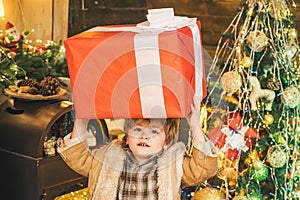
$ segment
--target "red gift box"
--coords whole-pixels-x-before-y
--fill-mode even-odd
[[[189,114],[193,96],[196,95],[202,98],[206,95],[206,91],[202,45],[201,42],[200,22],[195,20],[194,22],[186,26],[173,30],[139,29],[135,26],[107,26],[97,27],[69,38],[64,41],[73,95],[74,106],[77,117],[82,118],[142,118],[185,117]]]

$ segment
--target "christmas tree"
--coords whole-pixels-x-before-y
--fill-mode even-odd
[[[218,174],[201,187],[195,194],[193,199],[208,199],[203,196],[218,199],[249,199],[253,200],[266,199],[300,199],[300,156],[299,152],[300,112],[299,108],[300,100],[299,82],[300,78],[300,59],[299,48],[295,26],[295,14],[296,6],[295,2],[286,0],[247,0],[242,2],[238,13],[220,39],[207,79],[209,93],[202,106],[202,119],[201,124],[204,130],[220,150]]]

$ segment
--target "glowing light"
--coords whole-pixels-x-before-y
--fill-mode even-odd
[[[4,11],[4,7],[3,0],[0,0],[0,17],[4,17],[5,13]]]

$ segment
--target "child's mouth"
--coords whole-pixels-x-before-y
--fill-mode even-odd
[[[138,146],[146,147],[150,147],[148,144],[144,143],[138,143]]]

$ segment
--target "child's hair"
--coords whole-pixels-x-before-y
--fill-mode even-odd
[[[159,119],[134,118],[132,119],[125,119],[124,125],[124,129],[125,133],[129,133],[127,132],[136,124],[138,124],[144,122],[151,123],[151,120],[159,120],[163,124],[163,128],[166,135],[166,139],[165,140],[166,144],[170,144],[171,142],[175,142],[178,140],[178,136],[180,120],[179,118],[175,118]]]

